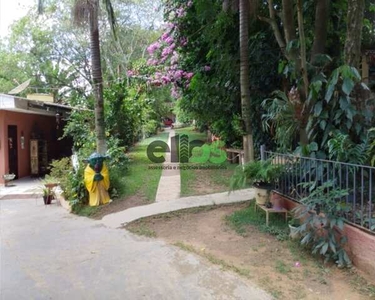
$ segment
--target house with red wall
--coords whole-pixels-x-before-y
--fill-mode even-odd
[[[71,107],[51,102],[32,100],[11,95],[0,94],[0,185],[5,184],[4,177],[5,174],[15,174],[17,178],[27,177],[32,175],[41,176],[48,172],[48,164],[54,159],[58,159],[71,154],[71,142],[65,139],[59,140],[63,132],[64,121],[72,109]]]

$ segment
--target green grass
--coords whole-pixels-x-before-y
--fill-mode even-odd
[[[256,213],[254,209],[255,201],[251,201],[248,207],[244,209],[235,212],[231,215],[226,217],[228,224],[239,234],[246,237],[247,226],[252,225],[257,227],[261,232],[268,233],[275,236],[280,240],[288,240],[289,230],[288,225],[285,221],[284,216],[277,214],[270,214],[269,219],[269,226],[265,225],[266,219],[265,212],[258,210]]]
[[[230,179],[237,164],[230,164],[229,162],[225,162],[224,165],[226,169],[208,169],[199,171],[205,175],[198,177],[198,171],[191,169],[180,169],[181,183],[181,196],[190,196],[199,194],[203,194],[197,192],[195,188],[198,184],[210,186],[211,185],[216,186],[221,188],[218,190],[214,188],[208,193],[213,193],[227,191],[229,191]],[[190,141],[196,140],[200,140],[206,143],[207,141],[207,136],[206,132],[201,133],[197,131],[192,127],[185,127],[187,128],[176,129],[176,134],[187,134]],[[216,165],[209,162],[203,165],[208,165],[216,166]],[[208,191],[211,189],[207,189]]]
[[[162,140],[167,142],[169,133],[163,133],[146,139],[134,146],[130,151],[129,156],[131,160],[128,172],[127,172],[125,177],[123,179],[125,190],[123,196],[125,198],[132,196],[136,194],[140,194],[145,196],[147,200],[151,201],[155,200],[157,190],[162,171],[161,169],[149,169],[149,167],[152,163],[147,156],[147,149],[148,145],[154,141],[158,140]]]
[[[353,278],[350,280],[350,284],[358,291],[362,294],[368,296],[370,300],[371,299],[375,299],[375,285],[372,284],[368,282],[361,276],[357,274],[353,274]]]
[[[176,129],[175,132],[177,136],[177,134],[181,135],[186,134],[189,136],[189,140],[191,141],[196,140],[201,140],[205,142],[207,141],[207,136],[206,132],[200,132],[194,129],[194,127],[186,127],[184,128]]]
[[[151,238],[151,237],[154,238],[156,237],[156,232],[152,230],[143,223],[139,223],[141,224],[137,224],[137,226],[133,227],[128,227],[127,229],[134,234]]]
[[[83,206],[82,206],[75,211],[76,214],[80,216],[89,217],[95,215],[101,208],[100,206],[96,207],[96,206],[94,207],[87,205]]]
[[[180,171],[181,191],[180,189],[181,196],[190,196],[195,194],[194,187],[195,182],[196,184],[197,179],[196,172],[193,170],[187,170],[181,169]]]
[[[188,196],[197,195],[198,193],[196,189],[197,184],[204,185],[212,186],[213,187],[210,193],[217,193],[227,191],[229,191],[230,187],[230,179],[234,171],[237,166],[236,164],[230,164],[229,162],[225,162],[224,165],[226,169],[207,169],[199,171],[191,169],[180,170],[181,182],[181,196]],[[214,166],[216,164],[207,163],[203,165],[210,165]],[[198,177],[198,172],[201,172],[201,176]]]
[[[286,274],[290,272],[291,272],[291,267],[286,264],[284,264],[286,263],[280,260],[277,260],[275,266],[275,268],[278,272],[282,274]]]
[[[223,164],[226,168],[226,170],[209,170],[210,174],[210,178],[213,183],[217,185],[224,186],[226,190],[229,190],[230,186],[230,179],[235,169],[238,165],[239,164],[232,164],[228,162],[226,162]]]

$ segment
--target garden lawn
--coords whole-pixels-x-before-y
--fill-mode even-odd
[[[147,149],[148,145],[154,141],[159,140],[167,142],[168,140],[169,133],[163,133],[146,139],[139,143],[130,150],[129,157],[131,160],[128,172],[126,173],[126,177],[123,178],[124,185],[125,189],[123,195],[125,199],[131,196],[138,194],[144,196],[148,201],[153,202],[155,199],[160,178],[162,173],[162,169],[151,169],[147,168],[153,163],[147,158]]]
[[[181,179],[181,196],[183,197],[197,195],[203,195],[228,191],[230,183],[230,178],[232,175],[237,164],[230,164],[229,162],[225,162],[222,169],[189,169],[189,167],[199,166],[199,164],[181,164],[181,169],[180,173]],[[176,129],[176,134],[187,134],[190,141],[196,140],[200,140],[206,143],[207,141],[207,134],[197,131],[192,127],[188,127],[186,128]],[[204,165],[213,167],[217,166],[216,164],[206,163]]]
[[[207,136],[206,132],[200,132],[193,127],[185,127],[183,128],[175,129],[175,133],[179,135],[187,134],[189,136],[189,140],[191,141],[196,140],[201,140],[205,142],[207,142]]]

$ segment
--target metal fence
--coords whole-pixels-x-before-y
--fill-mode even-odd
[[[261,156],[263,160],[271,159],[274,164],[279,164],[284,166],[284,170],[283,174],[276,183],[276,191],[283,195],[293,199],[298,202],[309,195],[312,188],[323,185],[328,182],[332,183],[332,188],[336,189],[347,190],[347,196],[343,199],[336,199],[339,203],[345,204],[348,209],[345,217],[347,221],[369,230],[375,233],[375,180],[375,168],[373,167],[320,159],[278,153],[266,151],[263,147],[261,151]]]

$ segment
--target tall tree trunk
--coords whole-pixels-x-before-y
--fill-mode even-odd
[[[304,29],[304,23],[302,5],[303,0],[297,0],[298,18],[298,25],[300,44],[300,52],[301,66],[301,70],[300,70],[303,80],[303,96],[302,94],[303,100],[306,100],[308,96],[309,82],[307,68],[306,45],[306,41]]]
[[[290,58],[286,50],[286,42],[280,31],[278,24],[276,20],[276,15],[274,7],[273,0],[268,0],[269,18],[258,16],[259,19],[268,23],[269,23],[274,33],[274,35],[279,46],[285,58],[289,60]]]
[[[249,31],[249,0],[239,0],[240,20],[240,75],[241,97],[242,118],[244,122],[244,127],[245,133],[243,137],[244,157],[244,162],[246,163],[254,160],[254,149],[253,136],[252,131],[250,110],[251,102],[250,95],[249,72],[249,51],[248,47]]]
[[[306,41],[304,28],[303,9],[303,0],[297,0],[297,5],[298,27],[300,43],[300,69],[299,71],[302,76],[303,82],[303,86],[297,87],[300,95],[300,100],[303,105],[303,108],[301,113],[300,130],[300,145],[306,145],[309,143],[308,138],[306,127],[308,122],[310,107],[307,101],[308,96],[309,92],[309,82],[307,68],[306,45]]]
[[[364,14],[365,4],[365,0],[348,0],[347,30],[347,35],[346,39],[344,53],[345,51],[345,62],[349,65],[355,67],[359,69],[361,57],[361,48],[362,34]]]
[[[98,15],[99,5],[98,0],[92,0],[92,10],[90,14],[90,41],[92,73],[93,86],[95,101],[95,120],[96,142],[97,152],[104,155],[107,149],[106,144],[105,129],[104,110],[103,87],[102,70],[101,66],[100,43],[99,36]]]
[[[293,0],[282,0],[282,15],[284,31],[286,43],[287,44],[292,41],[296,39],[296,30],[294,14],[294,9]]]
[[[327,38],[328,25],[329,15],[329,0],[317,0],[315,15],[314,36],[314,41],[311,54],[311,62],[314,62],[316,55],[325,53],[326,44]]]
[[[223,2],[222,6],[224,11],[226,12],[230,11],[235,12],[237,12],[239,8],[239,0],[223,0]]]

